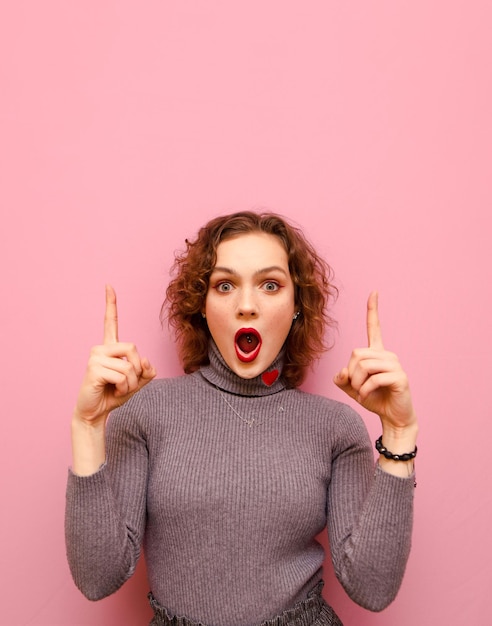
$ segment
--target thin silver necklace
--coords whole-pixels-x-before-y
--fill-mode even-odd
[[[228,406],[239,419],[245,423],[251,428],[255,423],[262,423],[255,418],[247,418],[240,414],[228,400],[227,398],[221,390],[216,384],[215,386],[218,392]],[[278,411],[283,413],[284,407],[279,405]]]
[[[248,419],[241,415],[232,405],[225,396],[217,385],[215,385],[216,388],[219,393],[225,402],[234,413],[240,419],[244,422],[250,427],[252,427],[256,420],[253,418]]]

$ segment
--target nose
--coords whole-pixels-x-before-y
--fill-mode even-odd
[[[238,295],[237,308],[237,313],[238,317],[242,318],[247,317],[252,317],[254,318],[258,316],[258,306],[253,290],[247,289],[241,289]]]

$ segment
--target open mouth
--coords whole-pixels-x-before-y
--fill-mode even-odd
[[[251,362],[258,356],[261,346],[261,336],[256,329],[248,328],[243,328],[238,330],[235,336],[235,348],[238,359],[244,362]]]

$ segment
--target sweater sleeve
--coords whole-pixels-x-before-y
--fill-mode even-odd
[[[356,603],[372,611],[384,610],[394,599],[401,585],[410,550],[413,518],[414,477],[402,478],[391,475],[380,468],[378,464],[374,467],[374,456],[366,428],[358,414],[344,406],[339,422],[343,429],[338,438],[339,442],[344,441],[343,448],[337,450],[332,465],[332,475],[328,492],[328,527],[330,546],[335,573],[347,593]]]
[[[78,476],[69,470],[66,498],[65,529],[67,556],[71,572],[76,585],[89,600],[97,600],[105,597],[116,591],[134,572],[139,558],[145,525],[148,458],[146,442],[134,417],[132,409],[134,405],[132,398],[129,403],[111,414],[107,425],[107,460],[95,474],[84,477]]]

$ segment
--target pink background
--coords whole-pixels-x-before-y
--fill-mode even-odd
[[[105,282],[112,282],[119,295],[121,338],[134,341],[158,367],[160,377],[179,373],[172,340],[157,318],[174,252],[208,218],[231,210],[266,207],[298,222],[334,267],[341,295],[334,311],[341,325],[335,346],[308,381],[305,388],[342,399],[330,379],[347,360],[352,348],[365,343],[365,299],[372,287],[379,290],[385,344],[399,355],[409,373],[421,422],[414,545],[403,586],[395,603],[381,614],[370,614],[350,603],[326,566],[333,604],[347,626],[486,624],[491,611],[491,467],[490,334],[491,282],[492,10],[488,1],[442,0],[351,2],[326,1],[170,1],[3,2],[0,11],[0,140],[2,397],[0,625],[5,626],[137,625],[149,623],[144,566],[116,596],[91,604],[74,588],[65,559],[63,524],[66,469],[70,461],[69,428],[71,410],[90,346],[101,340]],[[364,414],[372,437],[379,434],[378,418]]]

